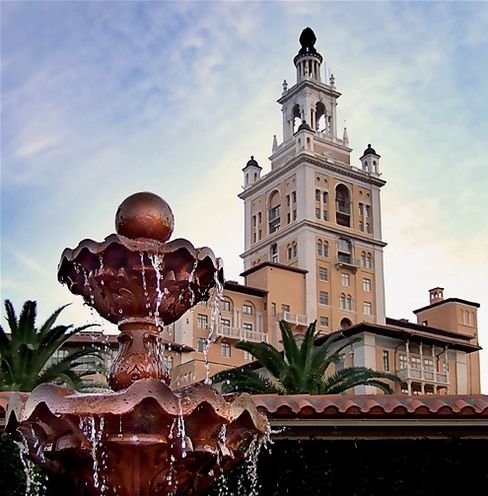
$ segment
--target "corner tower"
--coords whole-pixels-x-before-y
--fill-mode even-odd
[[[285,265],[306,271],[305,292],[306,315],[296,321],[310,322],[316,319],[318,326],[327,333],[361,321],[385,323],[385,307],[383,265],[383,246],[381,227],[380,189],[385,183],[379,172],[379,156],[369,145],[357,165],[351,165],[349,141],[345,128],[342,138],[337,137],[337,101],[341,94],[336,90],[333,74],[325,81],[325,64],[322,56],[315,47],[316,37],[311,28],[305,28],[299,39],[301,47],[293,60],[296,70],[296,84],[290,87],[284,81],[282,96],[278,99],[283,115],[283,141],[273,139],[270,173],[247,182],[239,196],[245,203],[245,250],[242,255],[245,271],[263,263]],[[377,167],[364,166],[374,156]],[[296,312],[290,300],[290,313]]]

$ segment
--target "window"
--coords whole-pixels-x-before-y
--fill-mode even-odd
[[[434,363],[432,359],[430,358],[425,358],[424,361],[424,368],[428,371],[434,371]]]
[[[270,249],[271,253],[271,262],[274,263],[278,263],[278,250],[277,245],[276,243],[272,245]]]
[[[260,211],[258,214],[258,223],[261,223],[262,221],[262,215]]]
[[[383,350],[383,369],[384,371],[388,371],[390,370],[389,365],[389,351],[385,350]]]
[[[368,268],[372,268],[373,264],[372,259],[372,257],[371,253],[367,253],[366,256],[366,263],[365,267]]]
[[[327,241],[324,241],[323,248],[323,255],[324,257],[328,257],[329,255],[329,246]]]
[[[341,280],[342,286],[347,287],[349,287],[350,283],[350,275],[346,273],[342,273],[341,276]]]
[[[293,245],[293,257],[297,257],[297,245],[295,242]]]
[[[289,211],[287,214],[287,223],[288,225],[291,221],[291,215]]]
[[[351,311],[352,309],[352,299],[351,295],[346,295],[343,293],[341,293],[340,298],[340,308],[344,310],[348,310]]]
[[[253,313],[253,307],[249,304],[243,304],[243,314],[248,315],[252,315]]]
[[[318,240],[316,244],[316,249],[318,257],[319,256],[323,256],[323,244],[321,240]]]
[[[296,210],[293,210],[293,220],[296,220],[297,216]]]
[[[230,312],[231,310],[231,304],[229,300],[224,299],[222,300],[221,301],[221,310],[226,312]]]
[[[350,194],[348,188],[342,184],[339,184],[336,188],[336,221],[338,225],[341,225],[346,227],[350,227]]]
[[[322,215],[323,213],[323,220],[326,221],[328,220],[328,215],[327,210],[323,210]]]
[[[273,303],[271,305],[271,312],[272,316],[276,316],[276,305],[277,304]]]
[[[208,327],[208,319],[207,315],[203,314],[198,314],[197,317],[197,325],[199,329],[204,329],[205,331]]]
[[[407,367],[407,359],[406,355],[400,355],[399,358],[399,366],[401,370],[406,369]]]
[[[336,364],[336,371],[340,371],[340,370],[344,369],[345,365],[345,357],[343,353],[340,357],[339,361]]]
[[[280,216],[280,206],[276,206],[276,207],[270,209],[269,212],[269,222],[271,222]]]
[[[252,338],[251,332],[252,334],[253,330],[253,325],[250,323],[243,323],[243,328],[245,332],[244,339],[248,339]]]
[[[256,217],[254,214],[252,218],[252,223],[253,227],[256,227]]]
[[[363,305],[363,311],[364,315],[372,315],[372,304],[369,302],[364,302]]]
[[[322,291],[320,291],[319,296],[319,300],[320,304],[324,305],[328,305],[329,303],[329,297],[328,292]]]
[[[328,201],[328,194],[327,192],[323,192],[323,202],[325,205]]]
[[[325,316],[320,316],[320,326],[323,327],[328,327],[329,325],[329,318]]]
[[[222,327],[224,327],[229,328],[231,323],[230,319],[223,318],[222,317],[221,322]]]
[[[290,196],[291,195],[287,195],[286,198],[287,206],[289,207],[291,203]]]
[[[319,269],[319,279],[323,281],[327,281],[328,279],[328,269],[325,267],[320,266]]]
[[[282,311],[284,311],[289,312],[290,310],[290,305],[286,304],[282,304]]]
[[[254,360],[254,359],[253,355],[249,352],[248,351],[244,351],[244,358],[246,361],[250,361]]]
[[[202,353],[205,352],[207,344],[207,340],[204,338],[198,338],[197,341],[197,351]]]
[[[315,215],[317,219],[320,219],[321,217],[321,211],[320,207],[317,207],[315,210]]]
[[[296,203],[296,192],[292,192],[292,202],[295,203]]]
[[[290,244],[287,248],[287,251],[288,259],[291,259],[293,257],[292,252],[292,247]]]
[[[316,189],[315,192],[315,199],[316,201],[320,201],[321,199],[321,193],[319,189]]]
[[[365,231],[366,233],[370,233],[370,225],[371,224],[367,223],[365,225]]]
[[[351,243],[348,239],[340,238],[338,240],[337,254],[338,262],[343,262],[348,264],[352,263],[352,250]]]
[[[421,369],[421,361],[419,357],[415,357],[413,356],[409,359],[411,360],[411,364],[412,368],[417,369]]]
[[[221,343],[221,356],[226,357],[230,357],[231,355],[231,348],[230,344],[226,343]]]
[[[371,280],[367,278],[363,278],[363,291],[368,292],[372,291],[371,290]]]

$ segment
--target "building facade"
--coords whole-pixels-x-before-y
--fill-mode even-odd
[[[243,282],[226,281],[222,302],[200,303],[167,329],[173,341],[180,344],[165,351],[165,362],[172,371],[172,385],[181,386],[205,379],[226,368],[240,366],[252,361],[252,357],[234,346],[239,340],[264,341],[280,347],[279,320],[286,320],[299,335],[311,321],[315,321],[323,336],[341,330],[345,336],[358,336],[362,339],[352,346],[338,366],[363,366],[395,373],[403,380],[396,390],[407,394],[472,394],[480,392],[479,350],[476,312],[479,304],[455,298],[444,299],[442,287],[430,290],[429,305],[415,311],[417,323],[386,318],[383,251],[386,244],[382,239],[380,190],[385,184],[380,167],[380,155],[369,144],[357,163],[353,163],[346,128],[339,137],[337,110],[340,94],[333,75],[327,78],[323,57],[315,47],[316,39],[312,29],[306,28],[300,36],[300,48],[293,60],[297,81],[291,86],[284,80],[282,93],[278,100],[282,114],[282,142],[274,136],[269,173],[262,175],[262,168],[252,156],[243,169],[243,189],[239,195],[244,205],[244,251],[241,256],[244,263]],[[357,388],[358,393],[375,391]]]

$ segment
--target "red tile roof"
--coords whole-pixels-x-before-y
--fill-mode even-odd
[[[483,418],[488,420],[488,395],[419,395],[411,396],[394,394],[396,395],[254,395],[254,400],[260,411],[267,414],[269,418],[293,418],[298,419],[341,418],[345,419],[366,418],[451,418],[455,417],[464,418]]]

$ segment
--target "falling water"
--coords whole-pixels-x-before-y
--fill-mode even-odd
[[[207,384],[211,384],[210,373],[210,368],[208,358],[210,344],[215,341],[217,337],[220,314],[220,308],[224,290],[224,286],[220,281],[218,277],[218,272],[214,272],[214,278],[215,286],[209,299],[209,304],[211,311],[211,316],[209,329],[205,344],[204,353],[206,377],[204,383]]]
[[[104,417],[100,417],[98,429],[96,423],[96,418],[92,416],[93,417],[80,417],[79,425],[80,429],[85,435],[90,443],[92,460],[93,460],[93,481],[95,489],[100,489],[100,496],[105,496],[108,488],[103,477],[103,471],[106,467],[107,453],[102,448],[102,440],[104,429]]]
[[[144,300],[146,301],[145,305],[146,309],[150,309],[149,294],[148,295],[146,276],[144,260],[144,252],[140,252],[141,271],[142,283],[143,284]],[[151,315],[153,311],[149,310],[149,315]]]
[[[24,472],[26,480],[26,484],[25,493],[26,496],[41,496],[45,493],[46,487],[40,480],[40,475],[36,471],[34,463],[30,461],[28,457],[29,451],[28,453],[27,443],[24,438],[23,442],[15,442],[19,448],[19,454],[21,462]]]

